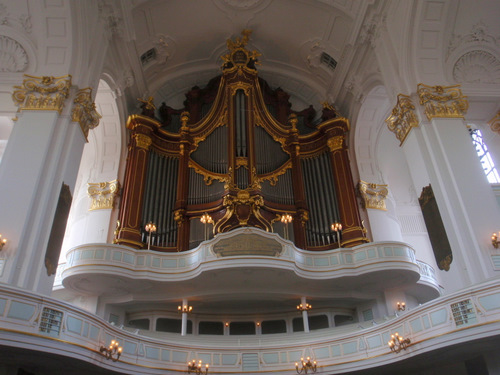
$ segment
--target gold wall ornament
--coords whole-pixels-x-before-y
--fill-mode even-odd
[[[25,74],[22,86],[14,86],[14,91],[12,95],[13,100],[20,110],[53,110],[61,113],[63,109],[65,100],[68,98],[71,85],[71,75],[67,75],[59,77],[46,76],[38,77]]]
[[[500,111],[498,111],[496,115],[488,122],[488,125],[490,125],[491,130],[495,132],[500,133]]]
[[[343,146],[344,136],[335,136],[327,140],[327,145],[329,148],[331,153],[332,152],[342,149]]]
[[[134,134],[133,137],[135,138],[137,147],[142,148],[146,150],[148,150],[151,144],[152,144],[152,140],[150,137],[143,134]]]
[[[387,185],[383,185],[372,183],[370,183],[360,180],[358,184],[358,189],[363,200],[364,207],[366,208],[377,209],[386,211],[387,210],[385,202],[388,192]]]
[[[460,85],[448,86],[428,86],[420,83],[417,87],[417,93],[420,100],[420,104],[424,106],[424,111],[429,121],[433,118],[463,118],[468,109],[468,105],[467,97],[462,94],[460,87]]]
[[[415,113],[415,107],[412,102],[410,96],[399,94],[397,98],[397,104],[393,109],[390,116],[385,121],[387,124],[389,130],[394,133],[399,141],[401,146],[412,128],[414,127],[418,127],[418,119]]]
[[[90,129],[94,129],[99,125],[99,121],[102,116],[97,112],[95,103],[92,100],[92,89],[90,87],[79,90],[74,100],[74,104],[72,112],[72,121],[79,123],[83,133],[86,139],[88,138],[88,133]]]
[[[108,182],[88,183],[88,189],[87,193],[91,199],[91,206],[89,211],[101,209],[112,209],[117,195],[119,191],[119,182],[116,180]]]

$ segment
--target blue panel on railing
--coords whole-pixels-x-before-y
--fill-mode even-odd
[[[352,354],[357,352],[358,351],[357,346],[357,342],[350,342],[342,344],[342,350],[344,354]]]
[[[494,294],[482,297],[479,298],[479,302],[484,309],[488,311],[500,308],[500,293],[496,293],[498,294]]]
[[[444,307],[443,309],[430,313],[430,318],[433,326],[439,325],[445,323],[447,319],[447,311]]]
[[[68,316],[67,320],[66,321],[68,331],[79,334],[80,335],[81,333],[83,322],[81,319],[78,319],[71,316]]]
[[[15,319],[23,320],[28,321],[32,318],[34,314],[36,309],[35,305],[32,305],[16,301],[12,301],[10,305],[9,311],[7,317]]]
[[[264,353],[263,355],[263,359],[266,364],[275,364],[279,363],[279,360],[278,353]]]

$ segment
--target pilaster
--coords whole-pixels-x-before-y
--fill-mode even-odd
[[[412,101],[413,109],[408,107],[412,114],[405,119],[400,115],[396,116],[402,123],[421,118],[418,127],[405,125],[409,130],[402,142],[402,148],[405,155],[417,194],[426,186],[431,185],[452,251],[452,258],[447,271],[445,266],[439,272],[447,291],[456,290],[487,279],[495,274],[490,257],[491,250],[490,235],[498,230],[497,225],[500,221],[500,213],[492,189],[485,176],[466,127],[465,116],[468,106],[467,98],[463,95],[459,86],[430,86],[419,84],[417,88],[417,95],[412,98],[405,97]],[[386,120],[390,129],[394,121],[395,108],[391,116]],[[419,105],[413,105],[418,100]]]
[[[60,198],[61,186],[67,186],[64,191],[73,191],[83,147],[86,140],[78,125],[72,122],[71,111],[74,109],[72,99],[74,92],[70,75],[58,77],[38,77],[25,75],[22,84],[14,87],[13,99],[18,108],[16,119],[0,168],[0,205],[3,213],[0,217],[0,227],[10,241],[7,247],[0,254],[0,281],[19,287],[46,294],[50,294],[52,286],[54,269],[60,249],[68,212],[62,213],[58,205]]]

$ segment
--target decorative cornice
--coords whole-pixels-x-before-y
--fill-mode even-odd
[[[495,132],[500,133],[500,109],[495,116],[488,122],[488,125],[490,125],[491,130]]]
[[[78,91],[74,100],[74,106],[72,112],[72,121],[79,123],[86,140],[90,129],[94,129],[99,125],[99,121],[102,116],[96,111],[96,106],[92,99],[92,88],[85,88]]]
[[[136,146],[139,148],[146,149],[144,150],[149,150],[150,145],[152,144],[152,140],[150,137],[143,134],[134,134],[133,136],[136,142]]]
[[[116,179],[112,181],[108,182],[92,183],[88,183],[88,189],[87,193],[91,199],[91,206],[89,210],[108,209],[112,209],[114,205],[115,199],[118,194],[119,190],[119,183]]]
[[[48,110],[57,111],[61,113],[63,109],[65,100],[68,98],[71,85],[71,75],[67,75],[59,77],[46,76],[38,77],[25,74],[22,86],[14,86],[15,90],[12,95],[13,100],[20,110]]]
[[[387,124],[389,130],[395,134],[397,139],[400,141],[400,145],[402,145],[412,127],[418,127],[418,119],[415,113],[415,108],[409,96],[400,93],[397,97],[397,104],[393,109],[391,114],[385,121]]]
[[[487,46],[497,48],[500,40],[500,38],[494,36],[490,34],[486,25],[481,21],[473,25],[470,33],[463,36],[454,34],[451,38],[449,44],[447,52],[447,58],[456,50],[460,50],[473,48],[479,46]]]
[[[363,200],[364,206],[366,208],[377,209],[387,211],[385,201],[388,193],[387,185],[381,185],[373,183],[370,183],[360,180],[358,184],[358,189]]]
[[[327,145],[329,148],[331,153],[337,150],[341,150],[343,147],[344,136],[335,136],[327,140]]]
[[[429,121],[433,118],[463,118],[468,108],[468,104],[467,97],[462,95],[460,85],[448,86],[428,86],[420,83],[417,87],[417,93],[420,100],[420,104],[424,106],[424,111]]]

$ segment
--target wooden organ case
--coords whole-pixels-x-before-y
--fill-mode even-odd
[[[360,219],[345,141],[349,126],[348,120],[337,115],[333,108],[325,106],[320,124],[312,126],[311,108],[301,112],[292,112],[287,93],[280,89],[272,90],[260,79],[256,68],[258,52],[245,49],[250,32],[244,32],[242,38],[227,41],[229,52],[223,58],[222,75],[212,80],[205,89],[193,88],[186,96],[185,108],[176,111],[163,103],[159,111],[160,121],[155,116],[155,108],[152,101],[144,101],[142,115],[130,115],[127,124],[131,135],[115,243],[144,249],[149,234],[145,230],[146,223],[153,222],[157,231],[151,234],[151,249],[159,251],[183,251],[193,248],[206,238],[205,225],[209,225],[213,235],[240,227],[253,227],[283,233],[285,225],[280,220],[286,213],[293,218],[290,230],[297,247],[310,250],[326,250],[340,246],[351,247],[368,241]],[[340,222],[343,228],[340,239],[331,228],[333,222]],[[200,217],[205,214],[211,215],[212,224],[201,224]]]

